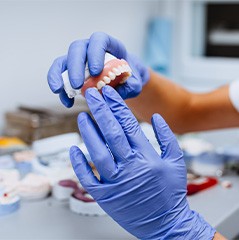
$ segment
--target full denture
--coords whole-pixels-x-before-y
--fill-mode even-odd
[[[106,63],[103,70],[99,76],[95,77],[90,76],[85,82],[81,90],[81,94],[82,92],[83,96],[87,88],[94,87],[98,89],[96,90],[101,90],[105,85],[109,85],[113,87],[115,87],[120,84],[123,84],[131,74],[132,71],[126,61],[122,59],[121,60],[117,59],[113,59]]]
[[[101,75],[95,76],[97,77],[90,76],[88,69],[86,69],[86,79],[84,84],[81,90],[76,90],[71,87],[69,80],[67,71],[65,71],[62,75],[64,83],[64,87],[67,94],[69,98],[72,98],[81,93],[84,96],[86,89],[90,88],[91,87],[95,88],[101,92],[102,87],[106,86],[104,85],[109,85],[115,88],[117,86],[126,82],[127,78],[131,76],[132,72],[131,68],[130,67],[127,62],[123,59],[118,59],[108,53],[106,53],[106,58],[104,68],[100,74]]]

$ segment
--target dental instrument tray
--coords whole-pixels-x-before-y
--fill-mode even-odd
[[[76,119],[79,113],[83,111],[89,112],[89,111],[84,99],[77,99],[79,103],[77,102],[72,108],[68,109],[63,106],[59,104],[54,106],[40,107],[24,106],[20,106],[16,109],[18,110],[6,112],[5,117],[5,123],[4,132],[5,136],[12,136],[17,137],[21,139],[26,143],[31,144],[35,140],[66,133],[73,132],[78,132],[77,123]]]

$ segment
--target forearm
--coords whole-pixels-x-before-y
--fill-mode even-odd
[[[226,240],[226,238],[222,236],[222,235],[217,232],[216,232],[214,236],[213,240]]]
[[[211,129],[231,127],[239,126],[239,113],[235,110],[230,101],[228,94],[228,87],[225,86],[209,93],[199,94],[195,94],[190,92],[176,84],[157,74],[151,71],[150,79],[144,87],[142,92],[137,98],[128,100],[128,104],[132,109],[138,118],[149,122],[153,113],[160,113],[166,120],[175,133],[183,133],[193,131],[207,130]]]
[[[229,96],[228,85],[225,85],[209,93],[201,94],[195,94],[192,96],[191,103],[192,114],[188,116],[190,123],[195,123],[195,130],[203,130],[216,129],[234,127],[239,127],[239,114],[233,106],[230,100]],[[190,131],[194,130],[192,126],[189,126],[185,131]]]

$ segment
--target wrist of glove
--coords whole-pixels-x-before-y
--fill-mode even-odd
[[[162,236],[158,238],[157,237],[154,239],[177,239],[188,240],[192,239],[199,240],[201,239],[206,240],[212,240],[216,232],[216,231],[212,226],[207,223],[201,215],[194,211],[189,209],[189,207],[187,204],[187,210],[179,214],[176,218],[177,219],[173,226],[172,224],[166,233]]]

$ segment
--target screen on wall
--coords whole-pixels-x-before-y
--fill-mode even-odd
[[[229,3],[227,4],[223,3],[207,3],[205,7],[206,12],[205,17],[206,17],[205,42],[205,55],[209,57],[234,57],[239,58],[239,3]]]

